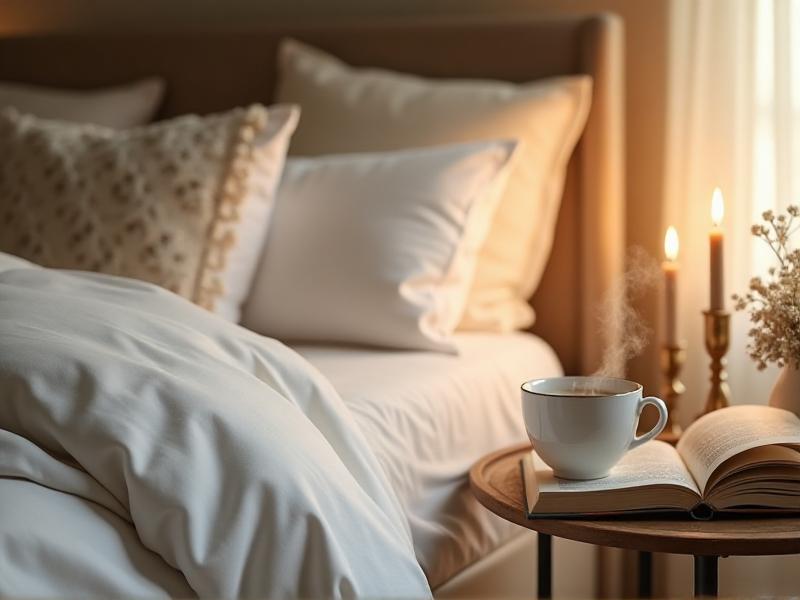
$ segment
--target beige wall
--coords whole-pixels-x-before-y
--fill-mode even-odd
[[[659,256],[662,232],[661,215],[661,196],[664,159],[664,125],[667,72],[666,66],[669,0],[327,0],[91,0],[0,0],[0,34],[58,31],[101,28],[106,30],[244,25],[276,19],[336,19],[356,16],[430,14],[513,14],[539,12],[554,14],[591,12],[605,10],[620,14],[626,20],[627,68],[627,239],[628,244],[642,246],[654,255]],[[630,365],[630,376],[641,380],[651,393],[657,381],[657,345],[651,344],[650,348]],[[641,305],[644,314],[651,323],[657,323],[656,294],[651,294]]]

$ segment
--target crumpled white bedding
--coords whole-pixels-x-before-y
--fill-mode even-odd
[[[0,266],[0,596],[56,597],[153,597],[198,595],[204,597],[429,596],[429,586],[413,552],[407,522],[379,464],[342,401],[329,382],[286,346],[228,323],[155,286],[108,276]]]
[[[330,380],[350,410],[397,493],[409,522],[416,555],[434,588],[520,532],[517,526],[490,513],[478,503],[468,488],[468,469],[484,454],[527,439],[521,412],[520,385],[526,379],[562,375],[562,369],[554,350],[534,334],[519,332],[502,334],[467,332],[455,334],[454,342],[459,354],[302,345],[294,348]]]

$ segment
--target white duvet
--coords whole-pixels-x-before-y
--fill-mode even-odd
[[[406,520],[376,460],[333,387],[298,355],[280,343],[230,324],[155,286],[107,276],[24,268],[3,270],[0,260],[0,596],[78,597],[97,596],[307,597],[324,596],[422,597],[431,595],[424,575],[415,558]]]

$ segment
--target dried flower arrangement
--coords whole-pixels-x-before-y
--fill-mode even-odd
[[[798,206],[789,206],[786,214],[775,215],[771,210],[763,213],[764,224],[752,225],[752,234],[766,242],[776,256],[779,264],[768,271],[770,279],[766,281],[760,277],[752,277],[748,292],[743,296],[733,295],[736,310],[748,310],[752,327],[749,331],[750,341],[747,347],[748,353],[756,363],[759,370],[763,370],[770,362],[782,367],[788,364],[795,368],[800,367],[800,250],[789,248],[790,238],[800,227],[796,220],[800,213]]]

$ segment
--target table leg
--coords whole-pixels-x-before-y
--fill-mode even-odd
[[[639,551],[638,554],[638,598],[652,598],[652,552]]]
[[[537,557],[537,595],[539,599],[548,599],[552,597],[552,538],[550,534],[537,533],[538,548]]]
[[[694,556],[694,593],[696,597],[699,596],[716,597],[718,594],[718,556]]]

